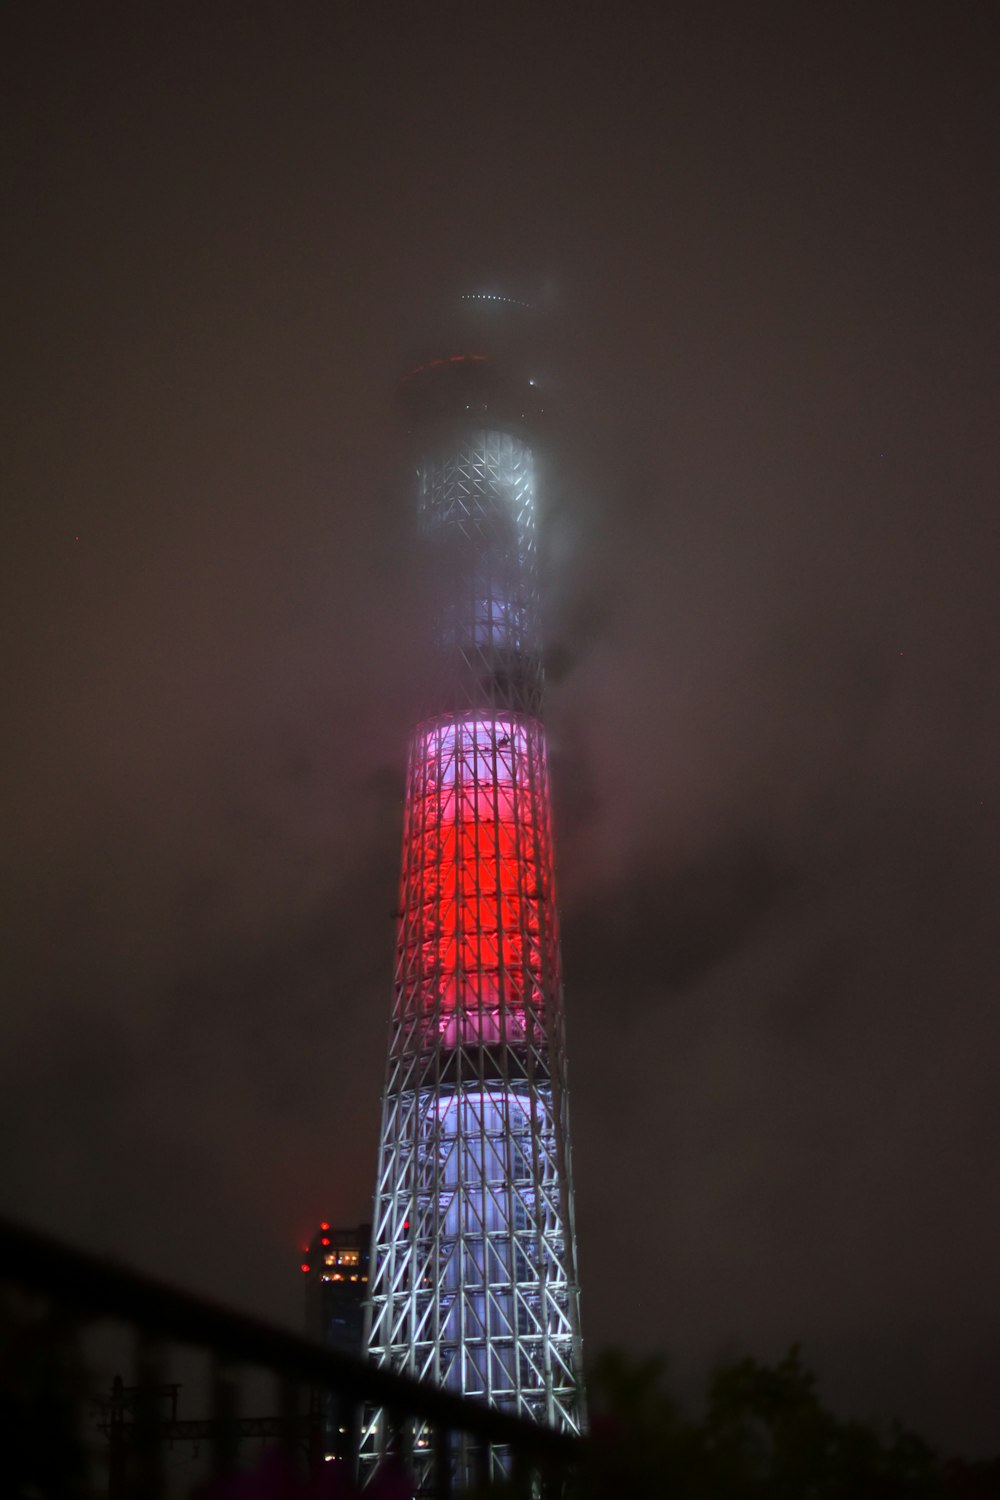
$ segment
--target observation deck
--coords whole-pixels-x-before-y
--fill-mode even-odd
[[[537,430],[543,410],[539,391],[531,379],[512,372],[501,362],[486,354],[472,353],[434,357],[415,367],[404,377],[399,389],[400,402],[410,424],[421,431],[442,427],[486,427],[523,437]]]
[[[416,331],[409,368],[399,387],[399,401],[411,430],[425,438],[429,429],[492,429],[525,438],[538,433],[544,402],[535,380],[539,345],[539,312],[527,302],[497,293],[471,292],[428,306],[425,327]]]

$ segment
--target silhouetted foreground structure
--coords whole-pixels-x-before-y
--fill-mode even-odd
[[[320,1471],[327,1462],[339,1463],[348,1490],[346,1470],[353,1462],[362,1407],[376,1405],[385,1412],[393,1436],[389,1464],[408,1467],[412,1431],[427,1429],[435,1456],[433,1492],[444,1500],[452,1493],[452,1447],[458,1436],[478,1453],[480,1474],[489,1469],[491,1450],[501,1445],[513,1454],[515,1472],[527,1489],[541,1483],[548,1494],[561,1496],[581,1446],[576,1439],[386,1371],[17,1226],[0,1221],[0,1488],[6,1494],[57,1500],[88,1500],[106,1491],[106,1462],[85,1430],[100,1381],[86,1353],[87,1336],[102,1323],[126,1324],[134,1343],[132,1386],[121,1388],[117,1440],[116,1500],[160,1500],[164,1495],[164,1446],[170,1435],[169,1387],[165,1380],[171,1345],[203,1350],[210,1364],[212,1414],[204,1423],[203,1439],[211,1451],[211,1470],[219,1486],[238,1470],[246,1420],[240,1417],[241,1376],[250,1369],[269,1371],[275,1381],[276,1419],[250,1419],[256,1437],[273,1436],[292,1467]],[[333,1395],[344,1417],[338,1453],[324,1454],[320,1413],[324,1396]]]

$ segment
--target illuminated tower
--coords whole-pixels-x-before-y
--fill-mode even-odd
[[[518,359],[518,342],[530,312],[503,298],[462,298],[464,318],[402,385],[402,398],[413,446],[422,548],[435,589],[433,690],[427,714],[413,732],[409,752],[393,1008],[374,1211],[370,1352],[377,1361],[563,1430],[580,1431],[584,1421],[561,975],[554,888],[550,799],[542,694],[533,432],[540,414],[537,389]],[[379,1446],[377,1427],[367,1435],[369,1453]]]

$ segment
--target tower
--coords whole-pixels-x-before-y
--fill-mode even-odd
[[[503,297],[461,298],[461,315],[402,384],[401,397],[411,439],[421,544],[433,588],[431,695],[409,747],[393,1003],[374,1212],[369,1350],[376,1361],[557,1428],[579,1432],[584,1420],[561,974],[554,885],[549,775],[543,722],[534,438],[542,408],[521,354],[531,311]],[[365,1435],[367,1452],[379,1451],[378,1417]]]

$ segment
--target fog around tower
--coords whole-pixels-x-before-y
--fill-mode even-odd
[[[119,22],[25,13],[9,40],[3,95],[12,157],[6,558],[7,1038],[0,1061],[3,1211],[230,1302],[298,1326],[297,1246],[319,1217],[355,1223],[369,1214],[390,990],[405,740],[420,698],[422,596],[395,391],[428,306],[466,287],[511,288],[550,307],[538,362],[554,411],[542,468],[549,696],[585,1345],[666,1349],[682,1391],[723,1351],[771,1357],[799,1338],[839,1410],[913,1424],[942,1445],[994,1447],[1000,1330],[990,1298],[1000,1226],[990,1171],[997,1138],[995,916],[998,878],[995,379],[987,284],[986,67],[979,12],[828,17],[728,8],[663,21],[664,36],[582,19],[568,32],[535,16],[532,50],[492,33],[488,66],[476,36],[433,20],[395,33],[308,4],[300,13]]]

